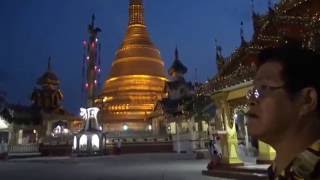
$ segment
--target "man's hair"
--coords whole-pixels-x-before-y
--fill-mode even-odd
[[[318,96],[317,112],[320,112],[320,55],[314,51],[309,49],[303,48],[297,41],[292,43],[288,43],[284,45],[278,47],[270,48],[263,49],[258,55],[258,67],[267,62],[279,62],[282,66],[282,70],[281,74],[283,79],[285,83],[285,88],[289,94],[293,95],[299,92],[304,88],[308,87],[312,87],[316,89]]]

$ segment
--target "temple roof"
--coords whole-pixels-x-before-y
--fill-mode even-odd
[[[178,50],[176,47],[175,54],[175,59],[173,63],[169,69],[168,71],[169,75],[171,75],[172,76],[174,72],[184,74],[187,72],[187,68],[179,59]]]
[[[48,62],[48,68],[46,72],[38,79],[37,84],[41,85],[46,84],[52,84],[56,85],[60,84],[59,80],[55,73],[52,71],[51,66],[51,57],[49,57]]]

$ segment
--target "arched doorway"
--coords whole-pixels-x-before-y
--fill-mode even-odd
[[[9,135],[9,124],[4,118],[3,119],[1,115],[0,117],[0,144],[1,142],[6,143],[8,143]]]

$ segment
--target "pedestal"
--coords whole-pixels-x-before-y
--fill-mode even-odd
[[[276,154],[275,150],[269,145],[261,141],[259,141],[259,146],[258,144],[259,150],[259,155],[257,161],[257,163],[262,164],[262,163],[266,163],[268,164],[272,162],[275,158]]]

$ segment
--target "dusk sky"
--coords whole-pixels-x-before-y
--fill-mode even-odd
[[[52,67],[61,82],[61,89],[65,95],[63,105],[69,112],[78,113],[81,105],[81,80],[82,56],[83,52],[82,41],[88,38],[87,26],[91,21],[91,16],[94,12],[96,16],[96,25],[102,29],[100,40],[102,44],[102,70],[101,81],[105,80],[110,70],[115,52],[120,45],[127,29],[128,17],[128,0],[0,0],[0,57],[1,61],[0,70],[0,90],[5,92],[8,103],[30,105],[30,96],[38,78],[46,71],[48,58],[52,56]],[[252,36],[251,0],[144,0],[145,18],[152,41],[159,48],[167,69],[172,63],[176,44],[178,47],[181,61],[188,67],[187,80],[194,81],[196,76],[198,81],[204,81],[216,75],[215,54],[215,46],[214,39],[216,38],[223,49],[223,54],[228,57],[235,48],[239,47],[240,41],[240,21],[244,22],[245,39],[249,41]],[[255,12],[266,13],[268,6],[268,0],[254,0]],[[199,71],[195,76],[195,67]]]

